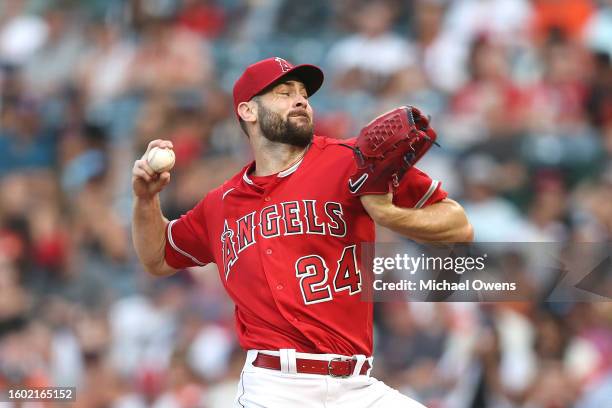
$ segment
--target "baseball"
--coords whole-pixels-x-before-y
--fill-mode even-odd
[[[147,163],[156,173],[160,173],[171,170],[175,163],[175,155],[172,149],[154,147],[149,151],[147,158]]]

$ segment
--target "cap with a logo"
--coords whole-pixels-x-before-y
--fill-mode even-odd
[[[284,59],[277,57],[273,57],[255,63],[247,67],[239,79],[235,82],[233,90],[234,108],[236,115],[239,117],[237,108],[240,103],[248,101],[269,86],[283,77],[289,75],[293,76],[303,83],[309,97],[319,89],[323,82],[324,76],[320,68],[309,64],[305,64],[294,66]]]

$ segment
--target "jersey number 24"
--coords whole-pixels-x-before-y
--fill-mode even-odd
[[[336,271],[330,286],[329,280],[329,269],[324,259],[318,255],[310,255],[304,256],[298,259],[295,264],[296,276],[299,280],[300,287],[305,304],[312,304],[329,301],[333,299],[331,285],[335,294],[341,291],[348,290],[351,296],[361,291],[361,273],[358,268],[356,254],[356,245],[352,245],[344,248],[341,256],[337,263]]]

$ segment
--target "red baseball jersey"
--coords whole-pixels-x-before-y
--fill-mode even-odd
[[[251,163],[217,189],[210,191],[191,211],[168,224],[165,257],[171,267],[179,268],[216,263],[224,286],[235,305],[235,319],[240,345],[246,349],[275,350],[288,347],[306,353],[364,354],[369,357],[372,353],[372,303],[362,301],[360,294],[362,287],[361,244],[375,240],[375,225],[358,198],[349,194],[348,179],[356,170],[352,151],[338,143],[351,143],[355,140],[343,141],[315,136],[312,144],[301,160],[285,170],[271,176],[257,177],[252,175],[255,163]],[[399,206],[417,208],[443,200],[447,195],[436,182],[414,167],[403,178],[393,201]]]

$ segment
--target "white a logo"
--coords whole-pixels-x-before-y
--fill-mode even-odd
[[[291,65],[285,60],[279,57],[275,57],[275,61],[278,62],[283,72],[287,72],[291,69]]]

